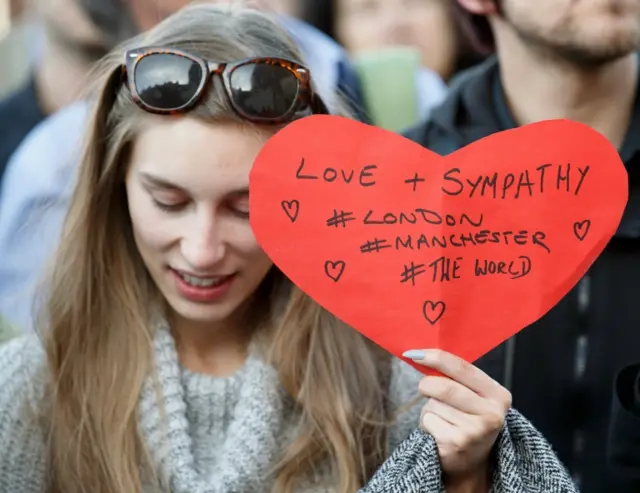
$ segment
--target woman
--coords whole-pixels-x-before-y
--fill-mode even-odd
[[[413,46],[419,50],[423,67],[432,70],[448,83],[454,75],[481,60],[480,55],[473,50],[463,35],[452,8],[455,3],[448,0],[304,0],[300,9],[302,18],[338,41],[351,53],[355,55],[391,46],[402,45]]]
[[[100,93],[60,247],[54,265],[43,322],[44,348],[25,335],[0,348],[0,492],[121,493],[169,491],[174,493],[333,492],[446,492],[570,492],[574,487],[542,437],[510,407],[510,393],[475,368],[444,352],[415,350],[406,356],[450,376],[423,378],[405,362],[391,358],[317,306],[278,272],[258,245],[248,224],[248,172],[263,143],[282,125],[311,112],[326,112],[303,65],[285,59],[300,60],[300,55],[282,29],[266,15],[252,11],[201,5],[184,9],[132,43],[133,49],[106,58]]]

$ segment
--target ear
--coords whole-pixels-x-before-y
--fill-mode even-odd
[[[486,15],[498,13],[497,12],[498,9],[495,0],[454,0],[465,10],[472,14],[485,16]]]

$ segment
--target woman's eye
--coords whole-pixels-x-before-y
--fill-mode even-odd
[[[248,219],[249,217],[249,212],[248,208],[237,207],[233,207],[231,211],[239,217],[244,219]]]
[[[245,219],[249,218],[249,199],[244,195],[230,200],[227,203],[228,210],[238,217]]]
[[[166,202],[153,198],[153,202],[155,206],[161,210],[169,212],[175,212],[181,210],[185,206],[185,202]]]

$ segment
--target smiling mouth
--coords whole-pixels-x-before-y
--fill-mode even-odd
[[[194,287],[203,288],[210,288],[220,286],[229,280],[233,275],[218,276],[202,277],[190,275],[180,271],[174,270],[175,273],[186,283]]]

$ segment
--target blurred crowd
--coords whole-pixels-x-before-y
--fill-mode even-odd
[[[633,0],[504,0],[247,0],[255,7],[275,12],[300,44],[321,92],[330,101],[337,88],[360,120],[400,133],[443,155],[492,133],[542,119],[564,117],[582,121],[602,132],[619,149],[630,176],[630,204],[617,234],[586,277],[545,317],[477,362],[478,366],[512,391],[515,405],[546,436],[584,493],[631,493],[640,489],[640,334],[640,312],[634,309],[640,298],[640,104],[637,100],[638,65],[635,53],[640,46],[640,9]],[[94,65],[115,46],[152,27],[189,2],[185,0],[0,0],[0,312],[3,317],[0,342],[15,332],[30,331],[35,300],[31,294],[55,246],[73,182],[74,168],[86,123],[86,103],[92,96],[88,78]],[[598,21],[598,8],[627,11],[615,26]]]

